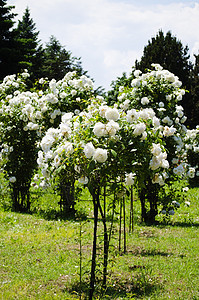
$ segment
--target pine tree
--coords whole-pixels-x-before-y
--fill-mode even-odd
[[[140,60],[141,61],[135,60],[135,67],[132,68],[131,76],[127,78],[123,75],[122,77],[118,77],[116,81],[112,82],[112,90],[108,92],[107,101],[110,103],[117,101],[117,97],[119,93],[118,84],[125,86],[130,86],[133,75],[134,70],[138,69],[144,72],[151,68],[151,63],[159,63],[163,68],[168,70],[178,76],[182,83],[182,87],[188,91],[183,98],[181,104],[184,108],[185,114],[187,117],[186,125],[191,128],[193,128],[197,118],[196,103],[197,100],[193,97],[193,91],[191,94],[190,90],[193,89],[192,76],[193,64],[189,61],[188,46],[184,47],[180,41],[176,37],[172,36],[170,30],[166,35],[160,30],[157,35],[148,41],[148,45],[144,47],[143,55]]]
[[[173,37],[170,31],[165,34],[160,30],[156,36],[151,39],[151,41],[148,41],[148,45],[144,47],[144,51],[140,61],[135,61],[135,67],[143,72],[151,68],[151,63],[159,63],[163,68],[168,70],[178,76],[182,83],[182,87],[189,91],[191,88],[191,73],[193,66],[189,59],[190,57],[188,53],[189,49],[188,46],[184,47],[183,46],[180,40],[178,40],[174,35]],[[187,119],[186,125],[193,128],[192,121],[193,123],[194,105],[193,99],[190,97],[190,93],[186,93],[182,100],[181,104],[184,108],[185,114],[188,118]]]
[[[188,46],[184,47],[183,46],[180,40],[179,40],[168,31],[165,36],[161,29],[157,35],[148,41],[148,45],[144,47],[143,55],[140,61],[136,61],[135,65],[137,69],[139,69],[144,72],[147,68],[151,69],[151,63],[159,63],[163,68],[168,70],[178,76],[185,86],[187,85],[189,80],[190,72],[192,65],[189,60],[190,57],[188,53],[189,49]]]
[[[192,113],[191,117],[192,121],[192,128],[197,127],[195,126],[199,124],[199,53],[198,55],[194,55],[195,59],[195,61],[193,69],[191,76],[191,83],[190,94],[190,98],[192,98],[192,102],[194,103],[194,109],[192,109]]]
[[[40,45],[40,40],[38,39],[39,31],[36,31],[36,25],[33,20],[30,16],[30,11],[28,7],[27,7],[21,21],[19,19],[18,24],[18,25],[15,32],[16,32],[16,39],[18,51],[18,72],[23,71],[21,70],[27,69],[31,75],[31,80],[33,81],[36,79],[40,78],[42,74],[41,70],[41,66],[44,58],[43,55],[43,51],[41,43]]]
[[[14,6],[7,6],[6,4],[6,0],[0,0],[0,80],[1,80],[7,75],[12,74],[16,72],[16,62],[17,58],[15,45],[13,28],[14,24],[14,20],[13,20],[16,15],[17,14],[12,13],[12,9],[14,9]]]
[[[50,40],[46,45],[45,52],[45,57],[43,67],[43,77],[47,77],[50,79],[54,78],[57,80],[62,79],[67,72],[76,70],[79,76],[80,75],[87,73],[83,71],[81,64],[80,58],[73,57],[71,52],[66,50],[57,39],[53,36],[52,37],[51,35]]]
[[[131,74],[128,78],[127,76],[125,72],[124,72],[121,77],[119,77],[114,81],[111,82],[111,90],[108,91],[106,96],[106,100],[108,104],[108,105],[112,105],[116,102],[117,102],[118,97],[119,93],[119,90],[121,86],[126,87],[130,87],[132,79],[133,79],[133,75]]]

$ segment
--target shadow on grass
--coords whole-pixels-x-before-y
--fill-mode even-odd
[[[90,217],[84,212],[76,210],[67,211],[63,211],[54,209],[42,210],[43,209],[37,210],[35,209],[30,212],[30,214],[33,214],[38,215],[42,218],[49,221],[54,220],[69,220],[78,222],[79,221],[94,220],[94,218],[92,217]],[[107,219],[107,223],[109,220],[109,222],[111,221],[111,217],[108,216]],[[113,222],[113,223],[117,223],[119,221],[114,219]],[[102,218],[99,217],[98,221],[101,222],[102,222]]]
[[[121,299],[124,297],[128,299],[137,299],[144,296],[149,296],[156,290],[161,288],[161,285],[157,277],[152,279],[149,274],[141,272],[142,273],[132,275],[132,277],[127,280],[121,280],[121,278],[111,278],[111,283],[109,282],[106,289],[100,288],[100,284],[97,283],[95,288],[94,299]],[[89,293],[89,282],[83,282],[80,287],[79,283],[74,284],[70,289],[68,288],[63,289],[63,292],[69,292],[74,295],[75,294],[80,296],[81,294],[81,299],[88,299]]]
[[[199,222],[193,222],[195,221],[187,220],[189,221],[185,221],[171,222],[166,222],[168,223],[163,222],[159,222],[154,225],[156,227],[160,228],[164,228],[169,226],[176,227],[188,228],[193,227],[197,227],[195,228],[199,227]],[[147,226],[146,224],[145,226]],[[150,225],[149,227],[151,227]]]
[[[134,248],[136,249],[130,250],[127,252],[130,253],[134,255],[135,256],[141,256],[145,257],[150,256],[157,256],[168,257],[174,255],[174,254],[170,252],[166,252],[159,250],[154,249],[150,250],[143,249],[139,247]]]
[[[53,220],[64,219],[67,217],[65,216],[63,216],[61,212],[54,209],[50,209],[46,210],[38,209],[40,210],[35,210],[31,211],[31,215],[32,214],[36,215],[44,219],[49,221]]]
[[[195,221],[190,218],[191,219],[186,219],[182,221],[177,221],[167,220],[169,221],[161,220],[161,221],[159,220],[152,224],[148,224],[143,222],[139,222],[138,225],[138,226],[142,226],[148,228],[156,227],[159,228],[164,228],[169,226],[176,227],[188,228],[191,227],[199,227],[199,223],[197,219],[197,221]]]
[[[72,211],[65,212],[58,210],[55,209],[41,210],[42,209],[38,210],[31,211],[31,214],[34,214],[39,216],[44,219],[49,221],[54,220],[65,220],[78,221],[79,219],[84,220],[88,219],[87,218],[87,216],[82,214],[79,216],[75,210],[70,210]]]
[[[194,223],[190,222],[176,222],[172,224],[171,225],[171,226],[176,227],[188,228],[191,227],[199,227],[199,223],[193,222]]]

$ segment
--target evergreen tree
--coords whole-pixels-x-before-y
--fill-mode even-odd
[[[194,55],[195,57],[195,61],[193,69],[191,76],[191,83],[190,94],[190,98],[192,98],[192,102],[194,103],[194,108],[192,111],[191,119],[192,119],[192,128],[197,127],[195,126],[199,124],[199,53],[198,55]]]
[[[133,75],[131,74],[128,78],[127,76],[125,72],[124,72],[121,77],[119,77],[114,81],[111,82],[111,90],[107,92],[106,99],[108,105],[112,105],[116,102],[117,102],[118,97],[119,93],[119,90],[121,86],[126,87],[130,87],[132,79],[133,79]]]
[[[16,51],[14,39],[14,33],[12,29],[14,24],[14,20],[13,20],[16,15],[17,14],[12,13],[12,8],[13,10],[14,6],[7,6],[6,4],[6,0],[0,0],[0,80],[1,80],[7,75],[12,74],[16,72],[16,62],[17,58],[16,55]]]
[[[170,31],[165,34],[160,30],[156,36],[151,39],[151,41],[148,41],[148,45],[144,47],[143,55],[140,61],[136,61],[135,65],[136,69],[138,69],[144,72],[147,68],[151,69],[151,63],[159,63],[163,68],[168,70],[178,76],[185,86],[189,85],[189,81],[190,71],[192,67],[191,63],[189,61],[190,55],[189,57],[188,50],[189,52],[188,46],[185,47],[184,48],[180,40],[179,42],[176,37],[172,35]]]
[[[173,73],[179,77],[183,84],[183,88],[190,90],[191,86],[190,76],[193,66],[189,60],[190,57],[188,53],[188,46],[185,47],[184,48],[180,40],[179,42],[176,37],[172,35],[170,31],[165,34],[160,30],[156,36],[151,39],[151,41],[148,41],[148,45],[144,47],[143,55],[140,61],[135,61],[135,67],[143,72],[151,68],[151,63],[159,63],[163,68],[168,70]],[[190,93],[186,93],[186,94],[181,103],[184,108],[185,113],[188,118],[186,125],[192,127],[193,118],[194,110],[194,104],[192,98],[190,97]]]
[[[43,62],[44,57],[43,56],[43,51],[41,43],[40,45],[40,40],[38,39],[39,31],[36,31],[36,25],[33,20],[30,16],[30,11],[28,7],[27,7],[21,21],[19,19],[18,24],[18,25],[15,32],[16,32],[16,39],[18,51],[18,72],[23,71],[21,70],[27,69],[31,75],[31,80],[33,81],[36,79],[40,78],[42,74],[41,70],[41,66]]]
[[[50,41],[46,44],[46,48],[44,50],[45,57],[43,67],[43,77],[47,77],[50,79],[54,78],[57,80],[62,79],[67,72],[76,70],[79,76],[80,75],[87,73],[83,71],[81,64],[80,58],[73,57],[71,52],[66,50],[57,39],[53,36],[50,36]]]

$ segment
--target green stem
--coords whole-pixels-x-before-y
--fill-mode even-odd
[[[125,197],[123,197],[123,218],[124,232],[124,253],[126,253],[126,221],[125,206]]]
[[[90,284],[89,296],[89,300],[92,300],[93,298],[94,291],[95,287],[95,279],[96,261],[97,243],[97,234],[98,216],[98,209],[99,193],[99,188],[97,188],[97,192],[96,193],[96,189],[93,194],[92,193],[94,208],[94,227],[93,240],[92,257],[91,271]]]

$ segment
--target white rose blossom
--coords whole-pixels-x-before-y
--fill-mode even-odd
[[[139,123],[135,125],[134,128],[133,134],[136,136],[138,136],[144,133],[146,129],[146,127],[145,123]]]
[[[169,167],[169,163],[167,159],[166,161],[167,155],[167,153],[165,152],[161,152],[159,155],[153,156],[151,160],[150,159],[150,163],[149,165],[150,169],[155,170],[161,167],[162,168],[168,169]]]
[[[86,158],[90,158],[94,155],[95,151],[95,149],[92,143],[93,142],[91,142],[87,143],[84,147],[84,153],[86,157]]]
[[[151,151],[154,156],[158,156],[162,151],[161,146],[158,142],[158,144],[152,143],[152,150]]]
[[[120,117],[120,116],[119,112],[117,108],[112,108],[108,107],[110,108],[106,109],[105,116],[106,119],[110,121],[110,120],[117,121]]]
[[[106,105],[101,105],[99,108],[99,112],[100,116],[105,118],[105,114],[108,108],[108,106]]]
[[[101,137],[107,135],[106,126],[106,125],[100,122],[97,122],[94,126],[93,131],[96,136]]]
[[[108,151],[106,149],[98,148],[97,148],[94,153],[93,158],[94,160],[100,163],[103,163],[107,160],[108,156]]]
[[[160,185],[161,186],[163,186],[165,183],[162,175],[158,173],[156,173],[152,180],[152,183],[155,184],[156,183]]]
[[[138,113],[135,109],[130,109],[132,110],[128,110],[127,113],[126,117],[127,121],[127,122],[132,123],[138,119],[139,118],[139,114]]]
[[[179,165],[173,169],[173,173],[176,175],[181,176],[184,174],[185,170],[184,166],[185,165],[181,164]]]
[[[187,174],[189,178],[194,178],[195,176],[195,168],[191,167],[190,167],[187,173]]]
[[[134,72],[134,76],[137,77],[138,77],[143,73],[139,70],[135,70]]]
[[[59,156],[57,154],[54,159],[54,165],[57,169],[58,168],[61,162],[61,160]]]
[[[71,133],[71,129],[69,125],[70,124],[65,123],[61,123],[59,127],[60,129],[60,133],[65,136],[69,136]]]
[[[115,136],[115,135],[119,129],[119,124],[116,122],[112,120],[110,121],[106,124],[106,131],[108,134],[108,135],[112,137]]]
[[[177,129],[172,126],[171,127],[165,126],[163,131],[163,135],[166,137],[173,136],[175,134],[176,130]]]
[[[9,179],[9,180],[11,183],[15,183],[16,181],[16,177],[15,176],[11,176]]]
[[[147,97],[143,97],[141,100],[141,104],[144,105],[146,105],[150,102],[148,98]]]
[[[88,182],[89,181],[87,176],[83,176],[79,178],[78,181],[80,183],[86,185]]]
[[[125,180],[125,184],[128,186],[132,186],[134,184],[135,180],[135,178],[136,174],[131,172],[132,173],[126,174]]]

